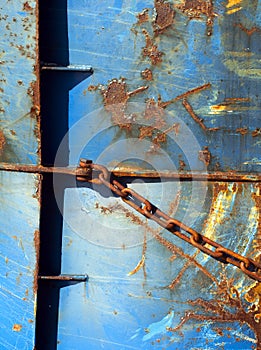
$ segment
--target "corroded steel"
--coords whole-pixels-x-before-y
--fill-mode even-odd
[[[79,166],[95,170],[100,172],[98,179],[88,179],[86,176],[87,181],[97,184],[103,184],[106,186],[122,198],[122,200],[144,216],[154,221],[167,230],[200,250],[204,253],[224,263],[229,263],[239,268],[250,277],[258,281],[261,281],[261,265],[252,259],[242,256],[231,250],[226,248],[220,244],[195,231],[195,230],[187,226],[181,222],[170,217],[170,216],[163,212],[142,196],[133,190],[124,186],[119,182],[114,180],[110,181],[109,179],[110,175],[108,169],[102,165],[86,163],[82,160]],[[186,234],[182,232],[180,232],[185,230]],[[83,180],[81,176],[79,180]]]

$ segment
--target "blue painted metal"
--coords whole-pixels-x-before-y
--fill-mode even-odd
[[[52,164],[64,133],[69,131],[55,165],[76,165],[82,155],[115,169],[130,169],[138,173],[142,168],[170,172],[209,172],[220,171],[228,177],[231,171],[250,174],[260,172],[260,49],[261,1],[215,0],[210,17],[206,12],[212,1],[168,1],[176,12],[172,23],[155,31],[156,8],[161,5],[166,11],[166,2],[149,0],[115,1],[66,1],[40,1],[40,57],[43,65],[41,78],[42,132],[42,165]],[[227,349],[259,349],[261,340],[260,328],[261,298],[260,284],[251,280],[234,267],[220,264],[129,210],[119,199],[97,187],[83,186],[57,175],[52,190],[52,178],[43,173],[41,225],[41,255],[39,272],[37,265],[39,249],[39,175],[2,171],[0,175],[1,210],[0,257],[3,261],[0,271],[0,300],[3,307],[0,318],[0,344],[3,349],[32,349],[34,345],[35,309],[38,313],[36,341],[38,349],[150,349],[154,348]],[[1,109],[0,162],[20,164],[39,164],[39,130],[37,1],[19,2],[0,5],[2,42],[0,74]],[[260,260],[260,183],[141,181],[136,179],[127,183],[166,212],[236,252]],[[160,117],[144,116],[149,101],[159,106],[169,101]],[[110,104],[121,101],[125,114],[121,117],[118,105],[115,113]],[[149,55],[153,50],[159,53],[157,65]],[[37,306],[36,301],[37,277],[40,270],[40,274]],[[145,78],[145,69],[150,69],[153,79]],[[200,13],[193,6],[205,5]],[[54,200],[54,193],[58,199],[59,213]]]
[[[29,165],[35,165],[40,163],[39,150],[39,95],[37,70],[38,60],[37,1],[2,1],[0,5],[0,28],[1,34],[0,57],[0,151],[0,245],[0,302],[1,306],[0,325],[0,348],[8,350],[15,349],[24,349],[33,350],[35,341],[35,324],[37,281],[38,268],[37,261],[39,250],[40,175],[3,171],[1,163],[11,163],[14,167],[20,164]]]
[[[37,38],[37,1],[30,1],[22,2],[19,1],[2,3],[0,6],[0,27],[2,39],[1,41],[0,62],[0,85],[1,101],[0,105],[1,133],[1,140],[4,144],[4,152],[1,152],[0,159],[3,162],[29,164],[39,164],[38,152],[39,148],[39,127],[38,118],[40,105],[39,107],[37,68],[38,45]]]
[[[134,171],[145,168],[168,171],[215,171],[260,172],[260,143],[258,133],[260,125],[260,72],[257,61],[260,57],[260,18],[258,14],[259,3],[214,1],[213,34],[207,37],[206,17],[191,19],[177,7],[182,1],[171,1],[176,10],[174,22],[164,33],[154,36],[152,23],[155,16],[153,1],[112,2],[83,1],[79,2],[68,1],[69,64],[91,64],[95,73],[69,92],[69,136],[70,164],[75,164],[82,155],[113,168],[125,169],[126,164]],[[62,260],[62,274],[89,274],[89,282],[61,289],[58,328],[58,349],[139,349],[165,348],[226,349],[251,349],[259,344],[259,315],[249,314],[250,307],[260,309],[260,292],[255,292],[256,284],[233,267],[220,264],[162,231],[160,236],[170,242],[164,246],[161,240],[154,237],[157,227],[132,213],[119,200],[92,190],[78,188],[65,191]],[[260,234],[259,186],[254,184],[196,183],[137,183],[129,184],[162,209],[213,239],[238,252],[257,258],[260,254],[256,241]],[[157,100],[160,93],[162,101],[168,101],[194,88],[210,83],[209,87],[187,97],[196,115],[203,120],[204,126],[183,107],[182,98],[166,108],[163,131],[178,123],[179,128],[169,132],[167,142],[161,142],[159,152],[148,152],[154,144],[151,136],[141,137],[139,125],[155,127],[155,121],[144,120],[147,98]],[[105,95],[112,83],[121,84],[125,78],[125,91],[130,92],[145,85],[149,88],[129,97],[127,113],[132,125],[129,129],[106,108]],[[146,41],[142,29],[146,29],[152,41],[163,53],[161,65],[154,65],[142,54]],[[149,20],[137,25],[137,15],[148,8]],[[147,68],[152,69],[153,81],[142,80],[141,72]],[[202,150],[210,152],[210,159],[202,157]]]
[[[260,71],[260,1],[213,1],[213,34],[207,35],[206,15],[196,19],[180,6],[190,2],[176,0],[171,2],[176,12],[173,25],[164,32],[154,36],[152,23],[155,18],[154,1],[94,1],[68,2],[68,37],[69,65],[91,64],[95,73],[69,91],[69,136],[70,164],[75,165],[81,156],[87,157],[110,167],[124,169],[126,165],[135,171],[145,167],[168,171],[221,171],[228,174],[231,170],[241,173],[260,172]],[[154,348],[229,349],[260,349],[259,314],[249,310],[260,310],[260,286],[231,266],[225,266],[202,254],[137,216],[116,199],[88,188],[74,188],[65,190],[62,256],[62,274],[89,274],[89,282],[61,289],[58,328],[58,349],[150,349]],[[240,253],[260,260],[260,188],[258,184],[187,182],[140,183],[129,184],[165,211],[211,238]],[[167,106],[162,132],[177,123],[180,127],[168,133],[167,142],[160,142],[160,149],[155,152],[148,152],[155,144],[150,135],[141,138],[140,125],[155,127],[155,120],[144,120],[147,99],[168,101],[204,84],[211,84],[207,88],[186,97],[198,118],[182,104],[182,97]],[[113,81],[118,86],[125,83],[124,94],[148,85],[146,90],[128,95],[126,113],[132,123],[130,129],[107,108],[105,99]],[[155,65],[142,53],[147,41],[142,29],[146,30],[152,42],[162,53],[162,63]],[[139,24],[136,16],[147,8],[149,20]],[[151,69],[154,80],[144,80],[140,73],[147,68]],[[162,240],[155,238],[155,232],[169,241],[164,245]],[[210,159],[202,157],[202,151],[209,155]]]
[[[34,345],[36,297],[37,283],[37,272],[36,267],[39,236],[39,209],[40,205],[38,196],[39,176],[32,174],[9,173],[1,171],[0,176],[0,205],[1,209],[0,232],[0,274],[1,278],[0,283],[0,301],[1,305],[0,326],[0,345],[1,349],[33,349]]]

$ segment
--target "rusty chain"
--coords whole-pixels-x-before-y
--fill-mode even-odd
[[[261,281],[261,265],[255,261],[226,248],[220,244],[212,240],[191,228],[187,226],[183,223],[171,217],[162,211],[142,196],[130,188],[125,187],[121,183],[114,179],[110,182],[110,174],[107,168],[101,165],[95,164],[88,160],[81,159],[79,164],[81,169],[86,169],[86,176],[82,175],[76,177],[78,181],[87,181],[99,185],[104,185],[117,195],[127,204],[145,217],[154,221],[162,227],[206,254],[223,263],[229,263],[239,268],[244,273],[254,280]],[[90,173],[90,169],[97,173],[97,177],[93,178]]]

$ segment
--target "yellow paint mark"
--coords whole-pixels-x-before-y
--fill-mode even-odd
[[[22,329],[22,325],[18,324],[14,324],[12,330],[15,332],[20,332]]]
[[[243,1],[241,0],[228,0],[228,2],[226,6],[226,8],[230,8],[241,3]]]
[[[228,189],[221,189],[217,195],[213,200],[211,206],[211,211],[209,216],[205,225],[204,224],[205,228],[203,234],[213,240],[216,240],[216,236],[217,228],[221,226],[228,212],[234,197],[238,190],[237,188],[234,193]]]
[[[136,267],[130,272],[129,271],[128,276],[134,275],[135,274],[144,266],[145,260],[145,256],[143,253],[142,258],[138,263]]]
[[[260,60],[253,58],[242,60],[244,59],[232,59],[228,58],[230,59],[225,59],[223,62],[229,70],[233,71],[234,72],[238,75],[244,77],[259,79],[261,76]]]
[[[227,14],[230,15],[239,11],[243,8],[242,7],[238,7],[227,11]]]
[[[211,114],[218,114],[225,111],[227,112],[240,111],[246,111],[254,109],[252,108],[254,107],[244,106],[240,105],[243,103],[250,102],[250,99],[248,98],[226,98],[223,103],[222,103],[215,105],[210,106]]]
[[[228,57],[232,56],[230,57],[237,57],[235,58],[244,57],[250,57],[254,56],[254,53],[253,52],[241,51],[226,51],[226,56]]]

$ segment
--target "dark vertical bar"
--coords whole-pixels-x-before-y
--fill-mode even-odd
[[[68,133],[68,120],[69,90],[92,74],[91,69],[74,69],[70,68],[68,35],[67,0],[39,0],[39,53],[41,66],[46,69],[41,69],[40,80],[41,130],[41,161],[43,166],[67,166],[69,153],[68,137],[63,144],[63,156],[59,158],[59,162],[55,161],[56,154],[61,142]],[[62,234],[63,218],[62,214],[65,188],[75,186],[75,181],[72,177],[60,174],[54,190],[52,174],[43,174],[41,202],[40,225],[40,240],[39,275],[44,276],[60,276],[61,270]],[[69,282],[40,279],[38,284],[37,301],[36,328],[35,345],[37,350],[57,349],[58,320],[59,316],[59,300],[60,288],[65,287]]]
[[[40,222],[40,247],[39,270],[39,275],[59,275],[61,271],[61,257],[62,235],[62,214],[57,205],[53,187],[53,174],[44,174],[42,182],[41,215]],[[55,282],[50,283],[46,283],[46,281],[39,281],[38,287],[37,302],[36,327],[36,350],[52,349],[56,349],[57,345],[58,313],[59,311],[59,288]],[[63,188],[61,188],[56,191],[58,200],[63,201]]]
[[[41,143],[42,165],[53,165],[57,149],[62,139],[68,130],[68,88],[55,74],[42,72],[40,76],[41,118]],[[40,247],[39,270],[39,275],[59,275],[61,270],[62,214],[57,206],[53,185],[53,178],[52,174],[44,174],[42,182],[41,212],[40,215]],[[41,65],[48,64],[53,64],[65,66],[69,65],[68,34],[67,5],[67,0],[39,0],[39,52]],[[37,296],[37,306],[36,323],[35,346],[37,350],[56,349],[57,345],[58,320],[59,308],[59,294],[60,286],[54,281],[39,281]],[[56,189],[57,198],[60,203],[60,208],[62,208],[64,189],[63,184],[60,188]],[[67,165],[68,152],[65,149],[65,154],[60,165]]]
[[[68,132],[68,88],[65,86],[66,80],[64,76],[56,72],[42,72],[41,77],[41,124],[42,138],[41,142],[42,154],[42,165],[53,165],[58,147],[63,137]],[[40,60],[42,65],[49,64],[54,64],[66,67],[69,63],[68,25],[67,12],[67,0],[39,0],[39,40]],[[67,165],[67,153],[64,158],[59,165]]]

